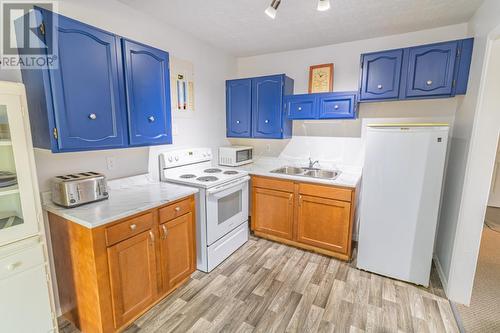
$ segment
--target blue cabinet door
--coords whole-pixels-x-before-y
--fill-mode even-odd
[[[457,51],[458,41],[449,42],[425,46],[413,47],[409,49],[408,64],[408,75],[405,92],[407,97],[421,97],[428,96],[451,95],[453,86],[455,62],[457,55]]]
[[[281,138],[283,134],[282,132],[283,118],[283,97],[284,75],[276,75],[274,76],[261,77],[252,79],[252,136],[256,138]]]
[[[170,85],[169,64],[169,56],[167,52],[122,38],[127,105],[129,140],[131,146],[158,144],[172,144],[171,121]]]
[[[59,15],[56,21],[59,67],[49,71],[50,79],[50,88],[52,93],[54,122],[57,129],[53,137],[57,139],[57,146],[59,151],[68,151],[113,148],[126,146],[124,126],[124,115],[122,63],[120,58],[121,50],[119,39],[114,35]],[[47,34],[47,38],[51,38],[53,34]],[[52,16],[45,12],[43,16]]]
[[[285,97],[285,105],[287,113],[289,119],[314,119],[318,117],[318,113],[319,109],[317,107],[316,94],[304,94],[300,95],[290,95]]]
[[[367,54],[363,55],[362,62],[362,72],[360,92],[360,100],[372,100],[395,99],[399,97],[399,89],[400,85],[403,56],[403,49],[393,50]]]
[[[248,138],[251,137],[251,123],[252,101],[252,79],[239,79],[237,80],[230,80],[226,82],[226,119],[227,137],[244,137]]]
[[[355,94],[344,95],[334,94],[327,94],[319,96],[319,119],[352,119],[356,117],[356,98]]]

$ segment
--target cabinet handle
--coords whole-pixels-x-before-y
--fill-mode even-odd
[[[132,231],[136,230],[137,226],[136,224],[132,224],[129,226]]]
[[[290,205],[294,202],[292,200],[293,198],[293,194],[290,194],[289,197],[289,203]]]
[[[269,123],[269,120],[266,119],[265,122],[266,124]]]
[[[299,195],[299,206],[301,206],[302,200],[302,195]]]
[[[8,271],[12,271],[18,267],[21,266],[22,263],[20,262],[14,262],[16,263],[12,263],[6,266],[6,268]]]
[[[338,110],[336,109],[339,109],[339,105],[335,105],[334,108],[334,109]]]
[[[163,235],[163,239],[166,239],[168,234],[168,231],[165,225],[165,224],[162,225]]]
[[[95,120],[97,117],[95,113],[90,113],[92,114],[89,114],[88,118],[91,120]]]
[[[235,122],[238,124],[240,124],[240,121],[238,120]]]
[[[378,89],[382,89],[384,87],[380,84],[378,84],[377,87]]]
[[[432,85],[433,81],[431,80],[429,80],[425,83],[429,86]]]
[[[155,238],[153,232],[151,231],[149,231],[149,234],[151,242],[154,243],[155,242]]]
[[[155,121],[155,117],[154,116],[150,116],[149,118],[148,116],[148,120],[151,124],[152,123]]]
[[[176,208],[175,206],[175,211],[178,212],[182,209],[181,208],[177,206]]]
[[[298,107],[298,110],[301,111],[302,109],[302,107]]]

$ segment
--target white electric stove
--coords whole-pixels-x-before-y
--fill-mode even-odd
[[[159,176],[162,181],[197,187],[200,191],[197,195],[197,223],[196,227],[197,241],[197,269],[208,273],[212,270],[246,242],[249,236],[248,217],[248,183],[250,178],[247,172],[212,165],[212,154],[209,148],[188,149],[162,152],[158,153],[159,165]]]

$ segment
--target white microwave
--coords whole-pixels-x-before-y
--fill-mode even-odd
[[[252,163],[253,147],[245,146],[231,146],[227,147],[219,147],[219,165],[228,166],[238,166],[250,163]]]

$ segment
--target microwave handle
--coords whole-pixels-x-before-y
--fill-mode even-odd
[[[207,190],[206,193],[210,195],[227,190],[234,187],[244,183],[251,179],[250,178],[249,176],[246,176],[233,182],[227,183],[220,186],[216,187],[212,189]]]

